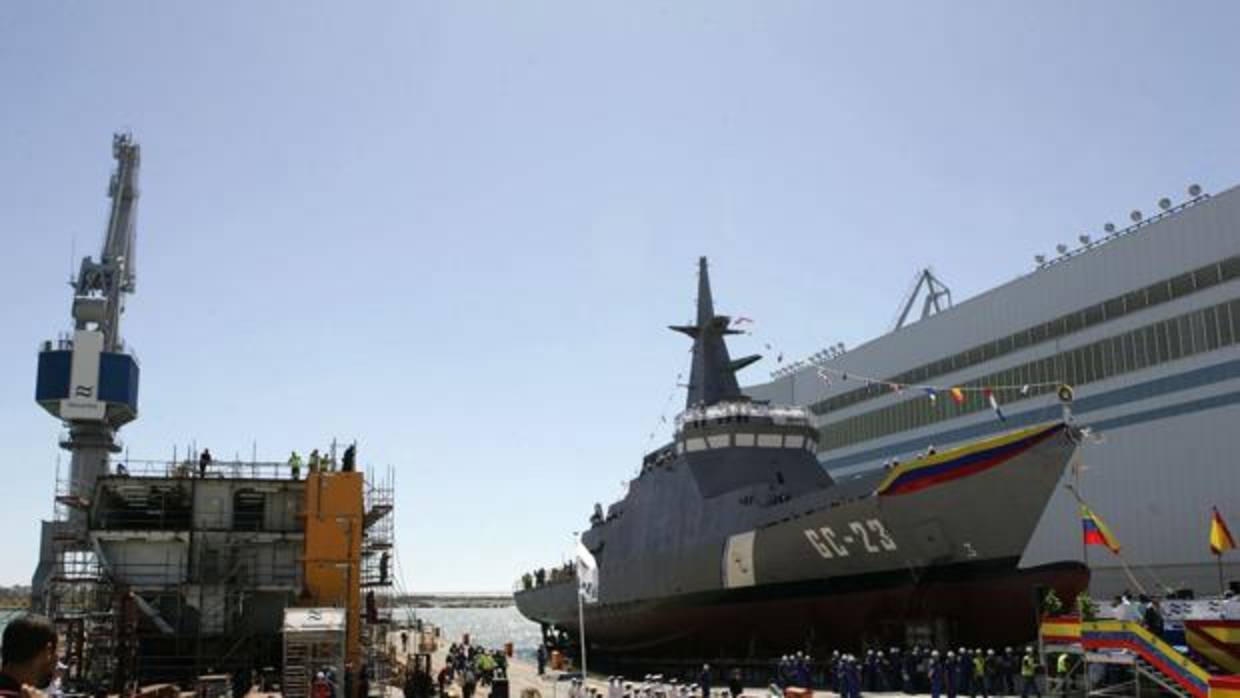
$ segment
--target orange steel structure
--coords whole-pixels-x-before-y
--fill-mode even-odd
[[[346,641],[345,656],[350,671],[356,672],[360,665],[361,554],[364,523],[363,474],[359,472],[316,472],[309,475],[306,484],[304,513],[305,521],[304,578],[309,605],[345,607],[346,611]]]

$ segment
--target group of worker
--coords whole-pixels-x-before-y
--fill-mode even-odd
[[[308,458],[309,473],[326,472],[336,472],[336,462],[333,455],[321,454],[318,449],[313,449]],[[356,468],[356,442],[346,448],[343,454],[341,465],[341,472],[353,472]],[[301,476],[302,458],[296,451],[292,451],[287,462],[292,480],[299,480]]]
[[[960,648],[942,653],[922,646],[904,651],[894,647],[889,650],[869,650],[862,656],[835,651],[826,662],[816,661],[803,651],[776,659],[773,674],[772,693],[781,693],[788,687],[827,689],[843,698],[860,698],[863,692],[903,692],[907,694],[929,694],[934,698],[981,697],[1020,695],[1024,698],[1043,695],[1037,681],[1038,661],[1032,647],[1021,655],[1010,647],[1002,651]],[[648,676],[639,684],[629,684],[615,676],[609,684],[606,698],[677,698],[681,696],[709,696],[717,678],[709,665],[704,665],[692,683],[665,679],[660,675]],[[744,690],[740,671],[735,669],[727,675],[727,692],[736,697]],[[600,693],[583,687],[581,693],[583,698]],[[1058,670],[1066,674],[1065,659],[1060,658]]]
[[[1001,695],[1041,696],[1041,690],[1036,680],[1038,662],[1032,647],[1026,649],[1022,657],[1010,647],[1002,651],[962,648],[944,653],[922,647],[915,647],[905,653],[895,647],[887,651],[869,650],[864,657],[834,652],[826,666],[828,683],[833,691],[845,698],[858,698],[863,690],[884,692],[897,690],[907,693],[929,693],[933,698],[965,696],[988,698]],[[809,665],[809,658],[783,657],[780,663],[794,669]],[[808,669],[795,672],[800,678],[808,675]]]
[[[495,696],[497,684],[503,691],[507,691],[507,679],[508,659],[505,653],[497,650],[491,651],[473,644],[454,644],[449,647],[445,663],[436,677],[436,685],[441,696],[447,696],[448,685],[454,682],[459,685],[462,698],[472,698],[479,686],[492,686],[491,694]]]

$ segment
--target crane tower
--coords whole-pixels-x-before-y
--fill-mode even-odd
[[[68,428],[59,445],[71,454],[67,486],[58,485],[57,504],[69,513],[61,520],[44,522],[39,567],[34,574],[32,593],[39,604],[42,588],[64,570],[57,570],[64,553],[90,552],[85,533],[85,514],[99,476],[108,472],[110,454],[119,452],[116,431],[137,417],[139,370],[135,357],[128,352],[120,333],[126,297],[135,290],[135,231],[140,148],[130,134],[114,134],[112,151],[116,164],[107,189],[111,202],[104,239],[98,260],[88,255],[82,260],[76,278],[70,280],[72,333],[44,342],[38,357],[36,402]]]

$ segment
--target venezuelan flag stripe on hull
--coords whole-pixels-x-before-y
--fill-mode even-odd
[[[1057,422],[1017,431],[959,449],[950,450],[925,459],[900,465],[880,484],[876,491],[881,497],[912,493],[940,484],[979,473],[999,465],[1026,451],[1065,429],[1065,423]]]

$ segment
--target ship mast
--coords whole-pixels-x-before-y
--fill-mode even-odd
[[[742,401],[748,399],[742,393],[735,375],[737,371],[759,360],[762,356],[756,354],[734,360],[730,359],[724,336],[742,333],[729,327],[731,321],[728,316],[715,315],[706,257],[700,257],[699,263],[698,291],[696,313],[696,325],[670,326],[672,330],[685,334],[694,340],[690,378],[685,407],[707,406],[726,401]]]

